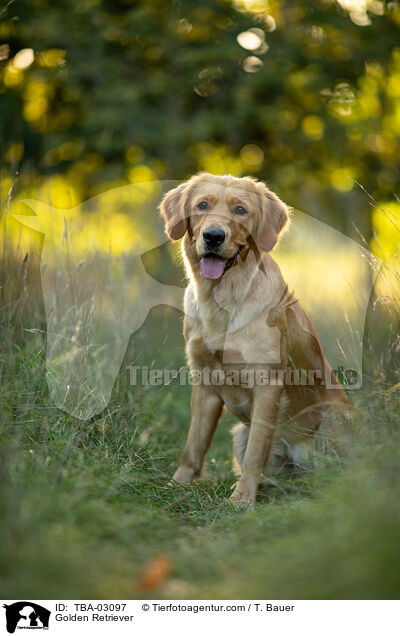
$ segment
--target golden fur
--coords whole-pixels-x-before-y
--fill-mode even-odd
[[[200,474],[203,461],[225,405],[240,421],[233,431],[235,461],[240,478],[230,499],[237,505],[248,505],[254,502],[259,484],[266,472],[288,460],[296,463],[307,457],[313,436],[334,407],[346,407],[348,400],[324,356],[314,328],[296,298],[289,293],[278,266],[269,253],[277,243],[288,222],[288,210],[285,204],[261,182],[248,177],[216,176],[202,172],[166,194],[160,206],[168,236],[174,240],[182,239],[183,256],[190,282],[185,293],[185,319],[184,332],[190,369],[204,374],[205,369],[217,371],[224,381],[216,383],[204,382],[193,386],[191,404],[191,423],[181,464],[173,476],[173,482],[188,483]],[[301,369],[331,376],[333,388],[327,388],[318,378],[312,386],[295,385],[291,382],[248,385],[244,383],[229,384],[227,377],[233,371],[272,371],[278,369]],[[225,239],[211,254],[211,263],[225,263],[224,274],[215,281],[205,277],[200,261],[210,263],[209,248],[204,232],[210,227],[224,233]]]

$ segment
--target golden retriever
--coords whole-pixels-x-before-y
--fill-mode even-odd
[[[200,474],[205,456],[225,405],[241,421],[233,430],[235,462],[241,475],[230,498],[235,505],[247,506],[255,501],[259,483],[273,468],[288,462],[297,464],[309,458],[312,438],[326,417],[337,407],[349,407],[350,403],[324,356],[316,333],[310,320],[293,294],[289,293],[278,266],[270,254],[288,223],[288,208],[265,184],[249,177],[239,178],[201,173],[167,193],[160,204],[167,235],[173,240],[182,239],[182,253],[190,282],[185,293],[185,334],[188,362],[194,378],[192,390],[190,427],[181,463],[171,482],[189,483]]]

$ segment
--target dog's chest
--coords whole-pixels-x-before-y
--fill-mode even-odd
[[[224,350],[229,323],[229,316],[226,311],[217,307],[216,303],[210,302],[199,306],[199,315],[200,321],[199,325],[201,333],[201,337],[205,345],[210,352],[211,353]]]
[[[250,388],[244,388],[244,386],[229,386],[229,384],[224,384],[219,390],[220,395],[229,411],[242,422],[248,423],[251,417],[252,401],[252,392]]]
[[[201,346],[196,348],[196,352],[192,359],[193,365],[202,369],[204,384],[213,386],[219,394],[229,411],[243,422],[250,422],[253,399],[254,377],[254,371],[243,362],[243,357],[239,348],[231,349],[224,348],[215,350],[210,350],[203,339],[200,339]],[[226,345],[226,341],[220,341]]]

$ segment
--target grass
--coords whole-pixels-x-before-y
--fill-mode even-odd
[[[230,466],[230,420],[222,422],[207,461],[207,478],[189,487],[168,488],[167,483],[177,463],[184,442],[189,410],[189,394],[181,387],[156,388],[134,396],[121,380],[106,414],[87,422],[75,420],[50,405],[46,394],[42,348],[35,335],[20,329],[21,340],[9,338],[2,371],[1,474],[0,593],[3,598],[142,598],[397,598],[400,587],[400,570],[398,566],[398,535],[400,527],[399,486],[400,446],[397,411],[398,393],[375,383],[363,405],[368,423],[347,460],[279,481],[281,486],[262,493],[256,509],[244,512],[233,511],[226,500],[234,481]],[[150,332],[160,323],[157,309],[144,327]]]
[[[235,480],[231,468],[230,417],[223,418],[206,461],[205,478],[188,487],[167,487],[183,449],[189,417],[189,390],[174,383],[149,390],[129,386],[127,366],[133,359],[136,340],[145,354],[140,364],[150,364],[156,357],[159,368],[178,368],[183,362],[181,313],[164,306],[153,309],[142,329],[131,339],[108,409],[88,422],[75,419],[52,405],[46,384],[44,316],[36,254],[31,258],[4,256],[2,267],[0,463],[0,596],[4,598],[222,598],[319,599],[398,598],[400,587],[398,536],[400,529],[400,429],[398,420],[399,380],[396,368],[386,377],[383,370],[353,397],[365,412],[365,423],[342,459],[321,461],[312,471],[279,478],[278,486],[262,491],[255,509],[238,512],[227,501]]]

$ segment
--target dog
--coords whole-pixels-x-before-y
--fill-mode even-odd
[[[289,208],[264,183],[250,177],[217,176],[201,172],[167,193],[161,201],[160,208],[168,237],[174,241],[182,240],[182,254],[189,281],[184,300],[184,333],[188,363],[194,377],[201,378],[192,385],[190,427],[181,463],[171,481],[186,484],[200,476],[203,461],[225,406],[241,422],[233,428],[235,466],[239,477],[230,499],[238,508],[254,504],[259,484],[277,469],[289,462],[296,465],[309,461],[314,434],[323,428],[325,422],[340,421],[340,414],[351,406],[345,392],[325,358],[314,327],[295,296],[290,293],[277,264],[270,254],[289,224]],[[293,373],[307,374],[308,383],[293,380]],[[253,373],[256,382],[241,382],[244,373]]]

